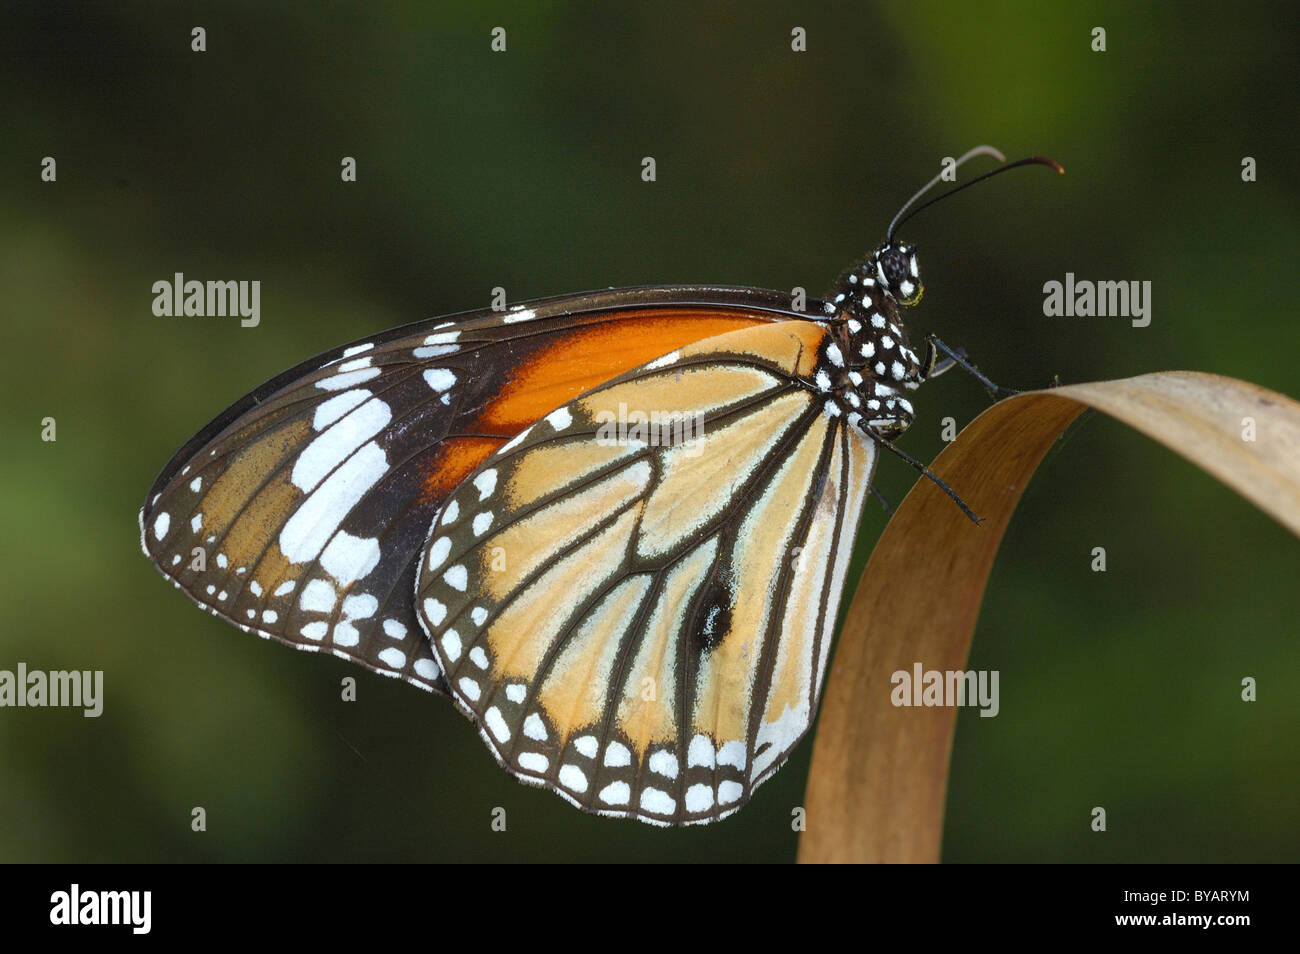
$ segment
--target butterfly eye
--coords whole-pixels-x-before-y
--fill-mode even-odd
[[[881,274],[888,288],[895,293],[901,303],[905,305],[913,304],[920,298],[921,288],[919,269],[914,246],[897,246],[891,245],[881,252],[878,260]]]
[[[881,256],[880,262],[886,281],[891,289],[897,289],[907,276],[907,259],[904,253],[897,247],[889,247]]]

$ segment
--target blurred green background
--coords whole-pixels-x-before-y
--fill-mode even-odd
[[[339,662],[260,642],[198,611],[139,555],[135,514],[154,475],[190,434],[263,379],[325,348],[411,320],[483,306],[498,284],[515,300],[604,286],[713,281],[820,293],[844,265],[876,243],[896,208],[949,157],[978,142],[1059,159],[1069,175],[1020,171],[927,212],[904,231],[920,248],[928,290],[909,327],[963,346],[996,381],[1021,388],[1186,367],[1236,376],[1297,396],[1297,21],[1290,5],[981,4],[959,12],[950,4],[330,4],[279,13],[255,3],[8,4],[0,21],[0,309],[0,419],[6,443],[0,477],[0,668],[104,669],[105,714],[95,721],[74,710],[0,709],[0,860],[792,860],[811,742],[738,815],[717,826],[676,831],[584,816],[553,795],[512,782],[449,703]],[[1090,416],[1048,457],[1014,518],[990,583],[970,665],[1002,672],[999,717],[959,716],[945,834],[946,860],[1293,861],[1299,857],[1300,541],[1174,454],[1104,417]],[[1065,275],[1153,282],[1153,323],[1141,330],[1118,318],[1044,318],[1042,284]],[[151,284],[174,274],[262,281],[262,321],[153,317]],[[987,404],[975,383],[956,373],[924,388],[904,448],[927,460],[940,450],[940,418],[966,423]],[[897,502],[914,474],[886,460],[878,484]],[[858,544],[862,562],[885,520],[873,504]],[[359,701],[339,701],[342,676],[358,676]],[[1241,677],[1259,679],[1259,702],[1240,702]],[[1093,805],[1108,809],[1107,833],[1088,830]],[[340,182],[341,157],[356,156],[359,181]],[[58,183],[40,181],[41,157],[57,158]],[[207,53],[190,52],[191,27],[207,29]],[[1090,572],[1092,547],[1107,548],[1108,572]],[[492,807],[507,808],[508,832],[489,830]],[[189,830],[194,805],[208,810],[208,832]],[[507,52],[489,50],[492,27],[507,28]],[[1241,182],[1242,157],[1258,160],[1258,182]],[[658,181],[641,181],[641,157],[657,158]],[[57,418],[57,443],[40,441],[43,417]],[[807,29],[807,53],[791,52],[792,27]],[[1090,50],[1094,26],[1107,29],[1107,52]]]

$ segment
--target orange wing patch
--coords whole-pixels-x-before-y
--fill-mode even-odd
[[[505,443],[506,438],[488,437],[456,437],[444,441],[425,469],[420,498],[422,502],[441,501],[492,452]]]
[[[685,345],[718,335],[772,322],[772,318],[711,310],[694,311],[682,308],[638,310],[632,318],[612,320],[573,333],[535,353],[517,367],[505,388],[484,410],[479,420],[485,430],[513,435],[547,413],[615,377]]]

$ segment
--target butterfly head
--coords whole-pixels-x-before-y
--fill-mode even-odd
[[[923,293],[923,289],[916,252],[916,246],[904,243],[891,242],[876,249],[871,258],[876,279],[881,288],[888,293],[901,305],[910,306],[919,302]]]
[[[839,329],[835,355],[844,355],[839,377],[828,367],[819,380],[835,383],[834,399],[830,404],[832,417],[843,403],[847,421],[868,437],[890,441],[902,434],[913,421],[913,410],[905,392],[916,389],[933,371],[933,352],[927,369],[910,347],[902,318],[902,307],[916,305],[924,294],[915,245],[897,239],[898,231],[920,211],[979,182],[1012,169],[1030,165],[1044,165],[1062,174],[1060,165],[1043,157],[1031,157],[1005,165],[921,203],[924,195],[941,182],[951,180],[950,172],[976,156],[990,156],[1004,162],[1003,154],[989,146],[977,146],[955,160],[945,160],[945,168],[903,205],[889,224],[884,243],[841,275],[825,301],[825,312]]]

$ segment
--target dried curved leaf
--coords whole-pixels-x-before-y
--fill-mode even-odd
[[[1022,394],[994,405],[978,417],[938,456],[931,469],[958,491],[984,522],[977,528],[928,480],[918,480],[881,536],[857,588],[835,656],[822,705],[805,804],[809,826],[798,849],[800,862],[931,862],[939,860],[947,774],[956,713],[954,708],[898,708],[890,703],[891,674],[924,659],[926,669],[964,670],[983,591],[1002,535],[1026,485],[1047,450],[1085,407],[1094,407],[1169,446],[1235,490],[1300,535],[1300,403],[1250,383],[1196,372],[1166,372]],[[1242,439],[1245,418],[1253,418],[1255,441]],[[881,604],[896,608],[886,620],[872,610]]]

